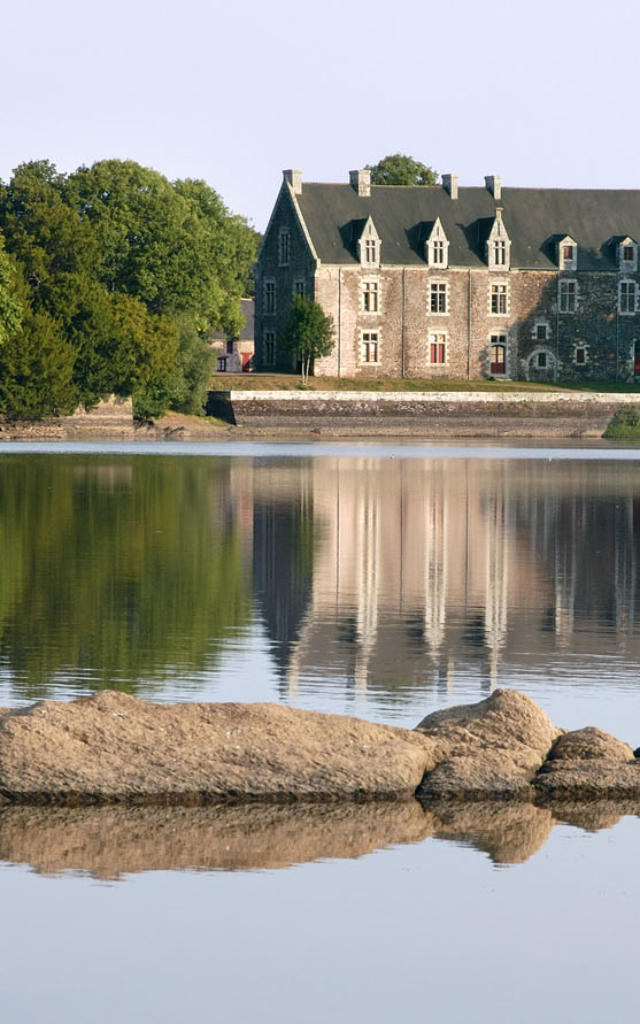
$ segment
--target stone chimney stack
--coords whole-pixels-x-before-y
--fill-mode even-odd
[[[495,200],[501,200],[501,177],[497,175],[492,175],[490,176],[485,176],[485,186],[487,189],[493,196]]]
[[[356,192],[358,196],[367,197],[371,196],[371,173],[369,169],[363,169],[359,170],[350,170],[349,175],[350,184]]]
[[[458,175],[454,173],[442,174],[442,186],[449,194],[452,200],[458,200]]]
[[[292,187],[294,194],[299,195],[302,191],[302,171],[297,169],[289,169],[287,170],[283,170],[283,177]]]

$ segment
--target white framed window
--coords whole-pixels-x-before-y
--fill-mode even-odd
[[[275,364],[276,350],[276,336],[274,331],[265,331],[264,336],[264,365],[271,366]]]
[[[585,366],[588,362],[588,346],[580,342],[574,344],[573,359],[574,366]]]
[[[285,227],[280,229],[278,239],[278,262],[281,267],[289,266],[290,260],[290,233],[288,228]]]
[[[507,371],[507,336],[504,332],[490,335],[490,371],[491,375],[505,375]]]
[[[506,242],[502,239],[495,239],[493,243],[493,262],[495,266],[505,266],[507,262]]]
[[[361,331],[361,350],[360,355],[362,364],[370,365],[379,363],[379,331]]]
[[[549,327],[547,323],[537,322],[534,329],[533,335],[535,339],[539,342],[546,342],[549,338]]]
[[[448,343],[447,334],[443,332],[430,332],[428,342],[428,362],[432,365],[446,365],[448,361]]]
[[[293,296],[299,296],[304,297],[305,293],[305,281],[302,279],[296,279],[293,284]]]
[[[544,351],[539,351],[536,355],[535,359],[536,365],[538,369],[548,369],[548,353]]]
[[[621,315],[631,315],[636,313],[637,309],[637,285],[635,281],[629,280],[623,280],[619,282],[618,295],[618,310]]]
[[[575,313],[578,305],[578,285],[576,279],[560,279],[558,286],[558,290],[559,312],[565,314]]]
[[[562,270],[577,270],[577,265],[578,247],[576,241],[570,236],[565,236],[558,244],[558,267]]]
[[[366,279],[362,282],[361,299],[361,308],[364,313],[378,313],[380,310],[380,288],[378,279]]]
[[[269,315],[276,314],[276,282],[271,279],[264,281],[264,313]]]
[[[492,315],[506,315],[508,312],[508,285],[505,283],[497,283],[490,286],[490,311]]]
[[[444,266],[445,262],[445,245],[444,241],[440,239],[436,239],[432,244],[432,248],[433,256],[432,261],[434,265]]]
[[[449,311],[449,287],[447,282],[434,281],[430,283],[430,292],[429,309],[432,314],[447,314]]]
[[[377,239],[370,238],[365,240],[365,263],[370,264],[375,264],[378,262],[377,249]]]
[[[631,237],[627,237],[619,243],[618,252],[618,264],[620,270],[628,272],[635,272],[637,269],[637,255],[638,247],[635,241]]]

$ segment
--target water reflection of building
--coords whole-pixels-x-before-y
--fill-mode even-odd
[[[299,675],[332,675],[358,692],[370,686],[396,692],[429,680],[444,688],[454,684],[457,665],[473,663],[489,689],[498,683],[504,659],[528,672],[539,668],[547,650],[562,649],[588,654],[600,649],[604,629],[633,641],[637,583],[638,491],[632,472],[625,465],[487,460],[385,459],[361,456],[254,464],[254,587],[285,687],[296,687]]]

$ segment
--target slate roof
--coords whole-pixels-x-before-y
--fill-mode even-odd
[[[424,241],[438,216],[449,241],[449,266],[486,267],[485,243],[494,220],[497,205],[503,209],[503,220],[511,242],[511,268],[557,270],[557,242],[566,235],[572,236],[578,244],[578,270],[615,270],[617,266],[616,242],[627,236],[640,241],[640,190],[532,189],[502,187],[501,199],[496,201],[487,189],[479,187],[459,188],[458,199],[453,201],[442,186],[371,186],[371,197],[359,197],[351,185],[304,183],[296,199],[319,258],[324,263],[348,265],[358,263],[355,241],[366,218],[371,216],[382,242],[382,264],[425,266]]]

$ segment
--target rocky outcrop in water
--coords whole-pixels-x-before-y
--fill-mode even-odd
[[[556,728],[534,701],[516,691],[499,690],[478,704],[446,709],[427,716],[414,731],[369,723],[353,718],[303,711],[272,704],[203,704],[155,705],[124,694],[105,692],[68,703],[43,701],[25,709],[0,711],[0,801],[10,804],[186,804],[412,800],[415,794],[429,809],[436,804],[501,799],[544,806],[557,802],[612,799],[632,801],[640,798],[640,761],[629,746],[593,727],[568,733]]]

